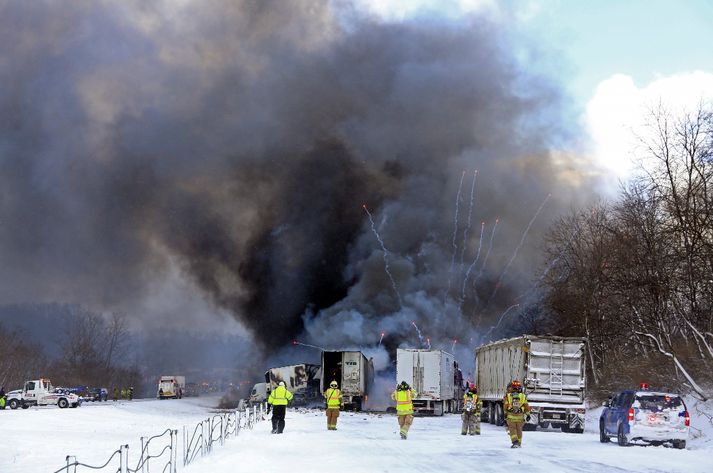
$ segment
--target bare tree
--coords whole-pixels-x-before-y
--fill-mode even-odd
[[[25,380],[36,377],[40,373],[46,372],[48,363],[47,358],[41,346],[32,342],[25,336],[21,333],[8,330],[0,325],[0,386],[4,387],[8,390],[21,387]]]
[[[706,399],[713,385],[711,374],[713,366],[713,222],[711,186],[713,177],[713,120],[709,111],[702,106],[690,114],[674,115],[660,106],[651,112],[650,133],[644,141],[645,156],[640,177],[622,188],[619,199],[611,204],[598,206],[587,212],[575,212],[556,223],[549,234],[547,253],[556,261],[545,282],[549,290],[545,302],[556,318],[561,334],[584,334],[589,340],[591,370],[596,382],[611,366],[619,366],[618,373],[635,358],[656,360],[649,364],[652,375],[663,368],[659,360],[669,360],[670,372],[680,376],[693,392]]]
[[[126,357],[129,346],[130,336],[125,315],[117,313],[99,314],[80,307],[75,307],[67,325],[61,345],[61,358],[56,368],[64,382],[72,384],[101,385],[107,385],[116,383],[115,378],[122,373],[128,361]]]

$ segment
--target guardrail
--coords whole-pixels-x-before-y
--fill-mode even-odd
[[[129,456],[129,445],[122,445],[112,453],[103,465],[91,465],[78,461],[75,455],[66,455],[66,465],[52,473],[76,473],[82,469],[118,473],[177,473],[178,430],[167,429],[163,433],[149,437],[141,437],[141,454],[134,467],[130,467]],[[264,403],[244,410],[237,410],[215,414],[196,424],[192,430],[183,426],[182,451],[183,467],[188,466],[197,458],[209,455],[215,445],[223,445],[227,439],[233,436],[237,437],[242,429],[252,429],[257,422],[265,419],[266,409]]]

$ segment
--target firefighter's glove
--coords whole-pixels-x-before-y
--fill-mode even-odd
[[[526,414],[525,419],[528,422],[530,422],[531,419],[531,415],[530,414]]]

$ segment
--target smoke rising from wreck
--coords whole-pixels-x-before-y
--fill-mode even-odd
[[[456,21],[425,19],[389,23],[358,12],[347,3],[207,0],[188,2],[15,2],[6,3],[0,16],[0,37],[5,49],[0,63],[0,157],[0,248],[3,265],[0,294],[5,302],[72,302],[126,310],[139,321],[151,319],[151,311],[136,313],[137,301],[155,300],[154,283],[175,270],[218,309],[228,311],[245,326],[264,349],[285,346],[296,338],[328,348],[420,345],[415,325],[436,345],[448,349],[454,340],[485,329],[477,320],[495,320],[530,283],[530,277],[541,265],[536,250],[544,224],[576,190],[553,159],[551,150],[568,139],[558,85],[526,68],[515,59],[515,41],[499,23],[483,14]],[[474,287],[470,278],[464,303],[459,302],[465,268],[453,265],[454,200],[461,176],[477,169],[478,181],[473,217],[491,224],[500,216],[493,253]],[[539,203],[549,192],[553,194],[492,301],[485,303]],[[401,308],[385,271],[382,251],[361,205],[366,203],[393,258],[388,262],[404,301]],[[193,314],[182,311],[180,301],[161,300],[147,306],[171,307],[172,318],[190,321]],[[481,244],[475,231],[460,251],[469,262]]]

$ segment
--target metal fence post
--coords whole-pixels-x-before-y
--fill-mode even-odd
[[[143,435],[140,439],[141,445],[141,453],[139,461],[141,466],[141,472],[143,473],[145,472],[144,461],[145,446],[144,443],[144,438]]]
[[[128,473],[128,455],[129,445],[128,444],[124,445],[121,445],[119,449],[119,471],[122,473]]]
[[[75,459],[74,464],[74,472],[76,473],[76,457],[68,455],[66,457],[66,469],[67,473],[70,473],[70,469],[69,469],[71,465],[70,462],[70,458],[74,458]]]

